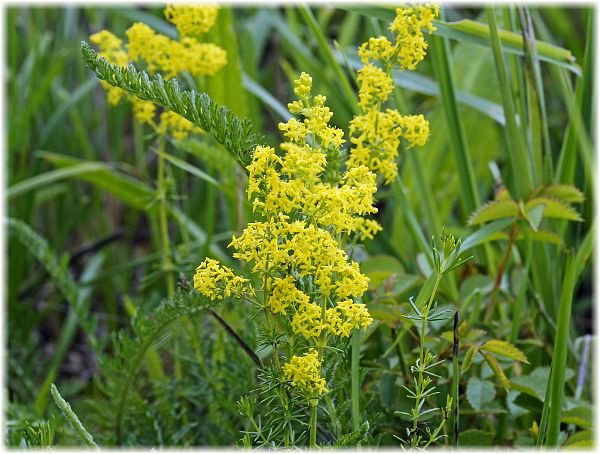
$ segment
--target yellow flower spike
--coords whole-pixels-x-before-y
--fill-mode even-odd
[[[190,5],[178,4],[171,4],[166,7],[164,11],[164,15],[167,21],[173,23],[176,27],[180,36],[184,37],[197,35],[205,33],[211,29],[215,23],[217,18],[220,6],[216,4]]]
[[[321,362],[315,349],[310,349],[309,352],[301,356],[293,356],[290,361],[283,366],[283,371],[286,379],[291,381],[291,385],[298,388],[310,395],[315,393],[320,394],[327,392],[325,379],[320,376]]]

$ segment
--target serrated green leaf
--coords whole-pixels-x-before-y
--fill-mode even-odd
[[[554,184],[546,187],[541,191],[542,195],[554,198],[562,201],[566,203],[582,203],[585,198],[582,192],[577,188],[573,185],[563,184]]]
[[[529,212],[536,206],[541,205],[545,205],[544,214],[544,218],[553,218],[577,221],[582,221],[580,214],[571,206],[569,204],[555,198],[544,196],[538,196],[528,201],[525,205],[525,209]]]
[[[516,347],[508,342],[500,340],[491,340],[484,343],[480,348],[485,351],[498,355],[512,359],[529,364],[529,362],[523,352],[522,352]]]
[[[461,367],[461,374],[464,374],[470,367],[472,363],[475,356],[479,350],[479,347],[476,345],[472,345],[467,351],[463,360]]]
[[[476,377],[471,377],[468,382],[466,391],[467,399],[472,407],[476,410],[480,410],[487,404],[493,401],[496,394],[496,392],[492,383],[488,381],[482,380]]]
[[[580,427],[585,428],[592,428],[593,424],[593,416],[592,409],[588,407],[576,407],[563,412],[561,422],[568,424],[574,424]]]
[[[536,232],[542,220],[544,212],[546,205],[542,204],[533,206],[530,210],[525,211],[525,217],[533,231]]]
[[[519,205],[513,200],[495,200],[486,203],[480,207],[474,212],[471,215],[468,220],[468,225],[482,224],[490,221],[508,218],[513,218],[519,215]]]
[[[563,445],[564,448],[569,449],[578,449],[593,448],[594,444],[594,432],[587,430],[574,433],[572,436],[567,439]]]
[[[510,390],[510,384],[496,357],[489,353],[482,353],[486,361],[496,376],[499,380],[502,386],[508,391]]]

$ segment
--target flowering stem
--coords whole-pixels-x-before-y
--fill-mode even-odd
[[[352,403],[351,410],[353,426],[353,430],[358,430],[360,427],[360,418],[359,389],[360,385],[359,366],[360,358],[361,336],[360,329],[356,329],[352,335],[352,346],[351,369],[351,399]]]
[[[316,447],[317,422],[317,399],[311,399],[310,402],[311,409],[310,420],[310,442],[309,446],[311,449]]]
[[[415,391],[415,406],[413,412],[413,428],[412,433],[416,435],[418,423],[418,417],[421,405],[422,395],[424,391],[423,378],[425,351],[425,335],[426,323],[428,315],[440,282],[442,276],[441,272],[437,272],[436,280],[429,300],[421,314],[420,348],[417,389]],[[411,437],[411,445],[413,444],[417,437]]]

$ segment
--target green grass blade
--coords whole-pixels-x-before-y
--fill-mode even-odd
[[[571,312],[575,282],[575,270],[573,254],[570,252],[567,257],[558,316],[557,321],[557,329],[552,358],[552,369],[550,379],[548,386],[552,386],[550,394],[550,402],[549,407],[546,446],[557,446],[560,429],[562,408],[565,397],[565,371],[567,363],[567,354],[569,335],[569,327],[571,323]]]
[[[91,162],[85,162],[80,164],[76,164],[69,167],[54,170],[42,173],[28,179],[15,184],[7,188],[6,195],[8,200],[21,196],[29,192],[46,186],[64,179],[74,177],[79,175],[104,169],[105,165],[101,163]]]
[[[333,53],[322,31],[308,6],[303,5],[299,10],[306,23],[317,40],[321,52],[328,66],[333,70],[337,80],[336,81],[340,86],[345,97],[346,102],[356,115],[359,111],[357,103],[357,97],[348,80],[340,64],[335,58]]]
[[[433,36],[430,53],[440,89],[441,100],[447,123],[447,130],[450,137],[450,147],[454,156],[461,182],[461,204],[463,208],[463,220],[480,205],[480,200],[473,168],[471,164],[472,160],[470,155],[462,122],[458,110],[456,95],[456,85],[453,74],[450,50],[446,39],[438,36]]]
[[[532,185],[531,166],[528,157],[527,151],[522,141],[522,137],[516,121],[516,113],[514,105],[514,96],[510,89],[508,77],[506,70],[507,67],[505,61],[499,38],[496,16],[493,6],[488,6],[488,17],[490,24],[490,37],[495,61],[496,71],[502,97],[506,121],[505,135],[508,149],[507,157],[509,158],[510,166],[512,173],[512,181],[514,188],[513,194],[517,199],[521,199],[531,191]]]

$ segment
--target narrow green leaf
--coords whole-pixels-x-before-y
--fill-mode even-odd
[[[479,349],[478,345],[476,344],[475,344],[470,347],[469,348],[466,353],[461,366],[461,374],[462,374],[466,373],[469,369],[473,361],[473,360]]]
[[[577,432],[570,436],[563,444],[563,448],[568,449],[575,449],[579,450],[586,449],[586,450],[594,447],[594,432],[589,430]]]
[[[482,353],[484,358],[507,392],[510,390],[510,384],[496,357],[489,353]]]
[[[50,388],[54,400],[63,415],[67,420],[80,439],[83,445],[90,449],[99,450],[98,446],[94,441],[92,436],[84,427],[77,416],[73,411],[69,403],[65,401],[59,393],[55,385],[53,383]]]
[[[550,379],[548,386],[551,390],[548,401],[549,408],[548,413],[548,421],[546,446],[557,446],[559,436],[561,419],[562,405],[564,397],[565,376],[565,372],[567,360],[567,345],[569,338],[569,329],[571,322],[571,311],[575,281],[575,270],[573,254],[568,253],[560,301],[559,312],[557,320],[557,328],[552,358],[552,370]]]
[[[508,151],[507,155],[512,173],[512,183],[514,190],[510,189],[516,198],[521,199],[532,190],[532,173],[531,164],[528,158],[527,150],[523,142],[521,133],[517,125],[517,121],[516,112],[514,104],[514,95],[511,90],[507,73],[507,68],[500,41],[494,5],[488,6],[489,34],[493,52],[497,76],[502,98],[506,121],[505,135]]]
[[[94,172],[105,168],[105,165],[101,163],[91,162],[83,162],[83,163],[73,165],[69,167],[45,172],[34,176],[28,179],[15,184],[7,188],[6,196],[9,200],[50,184],[61,180],[90,172]]]
[[[471,158],[462,121],[458,111],[458,106],[456,84],[454,77],[451,53],[447,39],[433,35],[430,49],[430,53],[440,89],[441,99],[447,123],[447,130],[450,140],[450,147],[456,163],[461,183],[461,199],[465,220],[467,215],[479,206],[480,200]]]
[[[165,152],[156,152],[161,156],[167,161],[176,167],[177,167],[218,188],[221,188],[221,184],[216,180],[212,177],[197,167],[181,159],[169,154]]]

